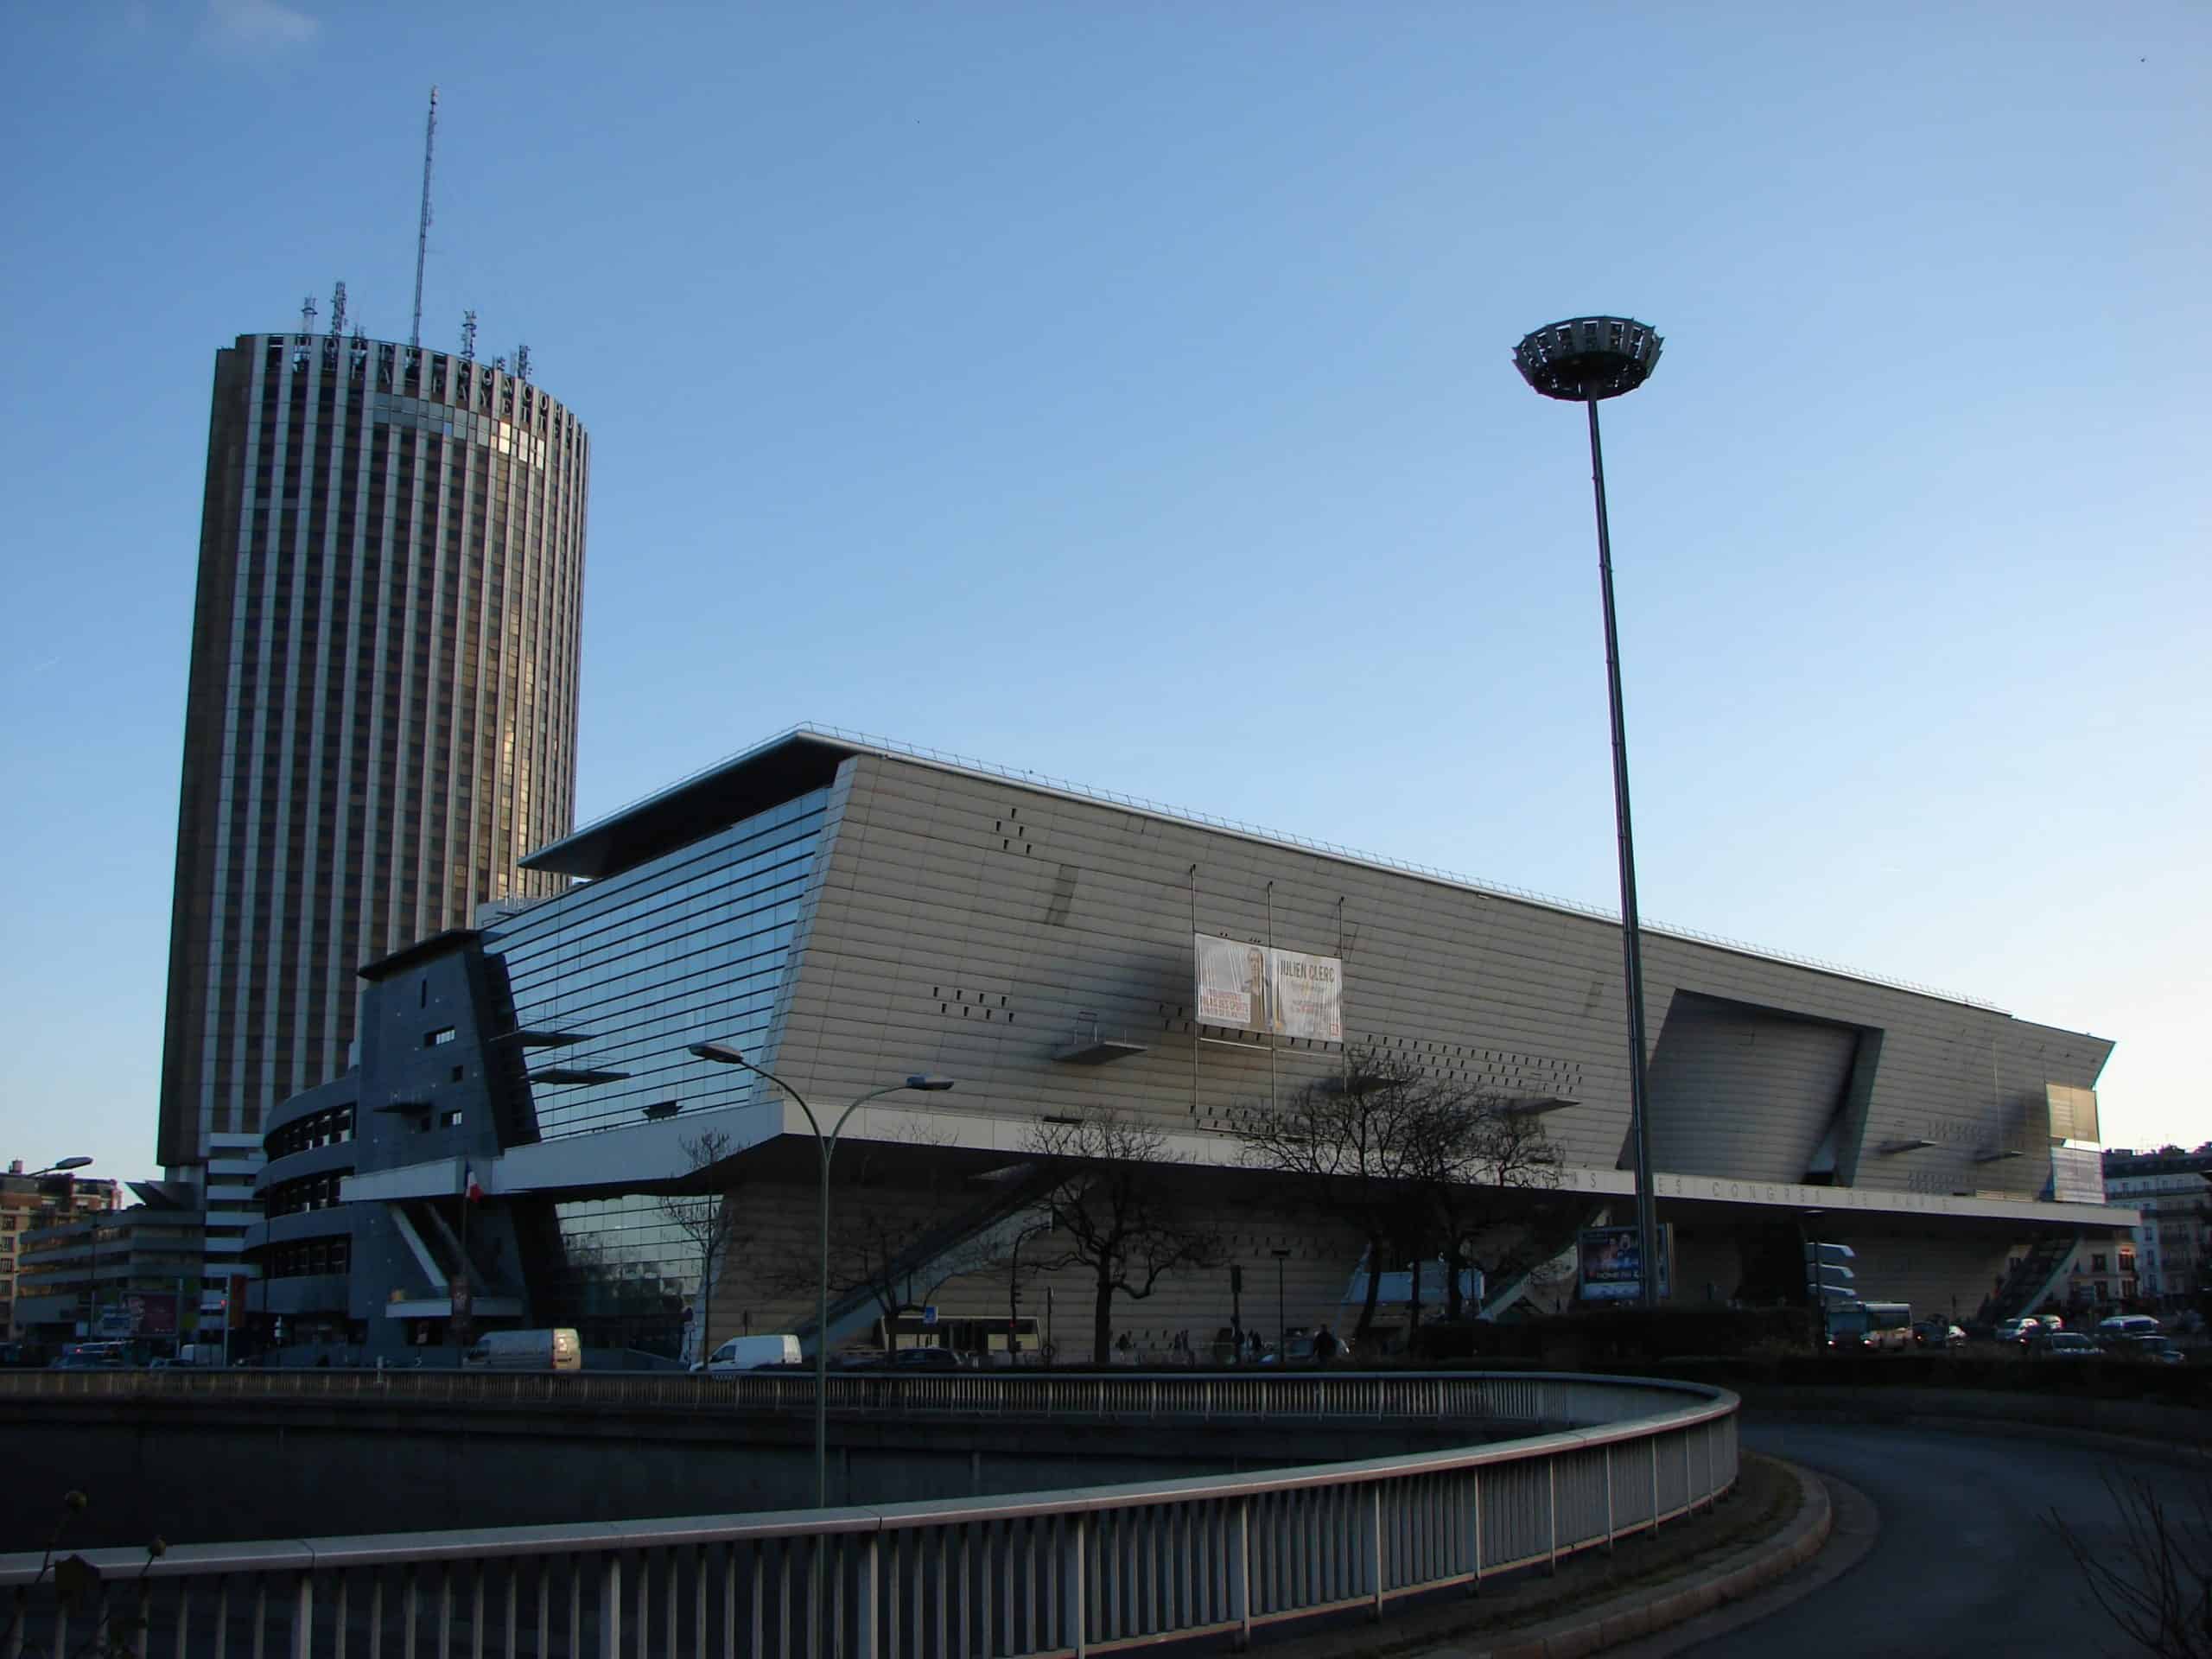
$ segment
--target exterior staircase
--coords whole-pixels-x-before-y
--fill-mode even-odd
[[[1535,1274],[1576,1246],[1581,1230],[1602,1224],[1610,1207],[1604,1202],[1588,1207],[1562,1207],[1547,1229],[1535,1237],[1525,1264],[1515,1271],[1500,1274],[1485,1284],[1484,1299],[1478,1317],[1492,1320],[1519,1300],[1530,1288]]]
[[[2015,1262],[1998,1287],[1983,1304],[1980,1317],[1986,1322],[1997,1322],[2031,1315],[2053,1295],[2083,1236],[2080,1230],[2051,1230],[2040,1234],[2023,1257]]]
[[[995,1184],[988,1197],[924,1236],[894,1261],[881,1277],[887,1281],[928,1280],[931,1266],[1034,1207],[1066,1178],[1066,1172],[1046,1163],[1031,1164],[1014,1177]],[[874,1287],[864,1286],[832,1297],[828,1309],[831,1349],[867,1332],[883,1311]],[[810,1315],[792,1326],[807,1354],[812,1354],[817,1340],[817,1325]]]

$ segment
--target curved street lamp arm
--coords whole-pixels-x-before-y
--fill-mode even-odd
[[[853,1113],[861,1107],[882,1096],[904,1090],[910,1085],[903,1083],[881,1086],[856,1098],[844,1108],[826,1138],[834,1146]],[[821,1134],[817,1126],[817,1134]]]
[[[801,1108],[818,1141],[822,1137],[820,1124],[808,1102],[793,1088],[775,1074],[760,1066],[732,1050],[728,1053],[725,1063],[734,1064],[764,1079],[782,1091]]]

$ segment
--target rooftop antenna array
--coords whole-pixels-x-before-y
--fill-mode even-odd
[[[340,280],[335,283],[333,299],[329,328],[330,336],[334,340],[344,336],[346,316],[346,289],[345,282]]]
[[[514,356],[514,371],[516,378],[525,382],[529,381],[531,375],[530,347],[524,343],[518,346]]]
[[[301,334],[305,335],[314,333],[314,321],[318,309],[314,296],[309,295],[303,300],[301,311],[302,320]]]
[[[472,309],[464,312],[461,336],[461,356],[466,360],[474,360],[478,325],[476,313]]]
[[[437,106],[437,90],[435,85],[430,89],[426,124],[422,197],[418,230],[418,243],[410,344],[411,351],[419,351],[423,301],[423,278],[427,253],[427,237],[432,217],[431,183]]]

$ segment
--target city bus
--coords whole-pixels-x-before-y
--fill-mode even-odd
[[[878,1318],[874,1330],[875,1343],[887,1353],[930,1347],[949,1350],[966,1363],[998,1367],[1011,1363],[1033,1363],[1042,1349],[1039,1324],[1034,1317],[939,1317],[931,1324],[920,1312],[908,1311],[892,1319]]]
[[[1828,1304],[1824,1311],[1827,1343],[1831,1347],[1860,1346],[1880,1349],[1903,1349],[1912,1344],[1912,1317],[1910,1305],[1898,1302],[1847,1301]]]

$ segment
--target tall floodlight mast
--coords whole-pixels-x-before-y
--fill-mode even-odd
[[[1635,1192],[1641,1266],[1640,1301],[1648,1307],[1657,1303],[1659,1263],[1653,1196],[1643,999],[1629,780],[1598,404],[1638,388],[1648,378],[1661,354],[1662,340],[1648,325],[1624,317],[1596,316],[1560,321],[1528,334],[1515,350],[1515,364],[1530,387],[1548,397],[1586,404],[1592,467],[1611,731],[1633,1134]]]
[[[419,351],[423,298],[423,273],[427,252],[427,237],[432,217],[431,185],[437,104],[437,90],[435,85],[430,88],[426,127],[421,204],[418,227],[418,245],[410,341],[410,351]]]

